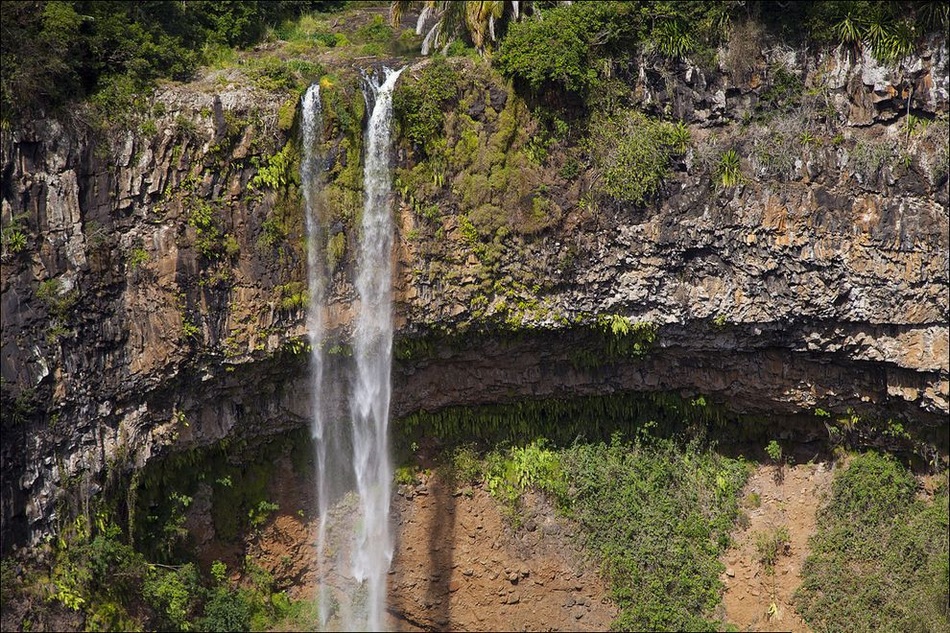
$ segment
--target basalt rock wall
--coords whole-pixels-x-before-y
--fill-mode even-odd
[[[921,56],[888,66],[843,50],[814,54],[775,46],[740,68],[641,59],[636,67],[618,70],[634,103],[650,114],[681,119],[691,132],[690,150],[672,168],[657,199],[642,205],[607,204],[591,197],[597,179],[577,138],[555,139],[540,160],[509,164],[527,192],[508,210],[494,198],[478,199],[479,158],[453,158],[431,189],[393,193],[397,217],[394,416],[451,406],[641,391],[702,395],[732,411],[780,420],[823,412],[903,421],[905,428],[937,428],[948,415],[948,337],[947,46],[933,40]],[[3,206],[2,338],[4,548],[39,539],[70,513],[70,505],[122,480],[157,456],[234,437],[275,434],[308,424],[309,392],[302,206],[291,166],[297,151],[296,92],[262,90],[238,71],[217,71],[189,84],[160,87],[135,123],[99,128],[77,117],[36,120],[2,132]],[[449,149],[468,138],[493,139],[515,122],[502,150],[512,157],[526,152],[542,128],[519,95],[484,66],[455,59],[459,96],[446,106],[445,135]],[[327,319],[343,367],[354,299],[352,254],[358,238],[352,213],[328,222],[328,236],[344,235],[336,252]],[[330,185],[359,157],[341,126],[329,125],[325,145]],[[652,333],[635,355],[611,355],[600,344],[619,318],[627,329]],[[780,73],[790,75],[805,98],[768,117]],[[717,182],[717,160],[729,148],[741,157],[742,180],[733,187]],[[421,161],[401,138],[394,153],[398,187]],[[820,133],[802,123],[815,118],[816,103],[825,109]],[[418,81],[428,61],[415,63],[401,81]],[[478,209],[505,214],[497,222]],[[357,87],[341,95],[361,99]]]

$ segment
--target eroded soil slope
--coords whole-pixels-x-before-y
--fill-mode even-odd
[[[522,525],[515,531],[499,505],[482,486],[454,486],[437,472],[424,471],[414,484],[399,486],[392,509],[397,549],[390,574],[390,629],[395,630],[606,631],[617,612],[600,577],[575,545],[571,524],[555,518],[553,509],[541,497],[527,495]],[[308,598],[316,595],[315,553],[316,525],[312,490],[301,480],[288,476],[275,497],[281,512],[250,542],[247,552],[255,562],[273,574],[294,598]],[[235,549],[226,551],[213,546],[203,551],[208,565],[214,558],[225,560],[230,569],[239,569],[243,553]]]

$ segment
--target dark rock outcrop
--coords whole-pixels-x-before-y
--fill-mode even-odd
[[[393,415],[462,404],[656,390],[704,395],[740,413],[798,415],[820,409],[902,419],[922,427],[941,425],[950,411],[948,372],[948,213],[946,140],[907,132],[907,112],[927,120],[948,113],[947,47],[935,41],[924,56],[891,68],[836,52],[815,57],[777,49],[744,71],[644,64],[631,88],[646,109],[668,112],[690,124],[694,148],[666,182],[661,202],[642,208],[594,208],[579,203],[587,181],[559,181],[559,221],[509,238],[502,256],[486,267],[463,231],[461,195],[445,193],[443,215],[425,231],[410,204],[399,205],[395,316],[399,338],[410,342],[433,332],[470,332],[463,347],[435,346],[423,355],[396,362]],[[62,518],[58,501],[95,494],[112,473],[130,473],[157,455],[238,435],[274,434],[306,424],[309,405],[303,302],[287,300],[305,279],[300,213],[284,193],[251,182],[294,132],[277,114],[294,96],[255,89],[239,75],[218,71],[192,84],[162,87],[153,97],[150,116],[136,129],[107,136],[49,120],[2,132],[3,214],[2,332],[3,418],[3,543],[36,541]],[[760,125],[753,122],[778,59],[801,83],[826,95],[831,143],[797,138],[793,112]],[[644,358],[580,367],[570,360],[599,314],[657,326],[657,340]],[[748,172],[743,185],[722,189],[710,181],[715,154],[728,146],[740,149]],[[328,321],[341,339],[349,326],[353,296],[347,265],[335,275]],[[487,122],[519,99],[494,83],[466,105],[466,116]],[[764,150],[779,140],[794,138],[794,150],[776,157]],[[904,162],[875,158],[882,149],[911,158]],[[338,145],[330,154],[337,164],[347,159]],[[25,236],[25,243],[10,241],[13,230]]]

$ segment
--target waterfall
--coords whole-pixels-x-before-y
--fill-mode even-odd
[[[328,272],[321,256],[321,238],[318,198],[322,179],[321,158],[318,147],[323,135],[322,113],[319,82],[311,85],[301,99],[302,133],[301,182],[305,206],[305,221],[307,240],[307,265],[309,290],[308,331],[311,346],[312,406],[312,433],[315,447],[316,493],[319,516],[316,543],[318,579],[325,578],[325,556],[327,528],[331,497],[330,488],[332,468],[328,462],[327,444],[330,438],[327,427],[326,388],[324,380],[324,325],[323,310]],[[322,626],[326,625],[329,612],[329,595],[326,583],[320,582],[318,588],[318,611]]]
[[[391,169],[390,162],[392,107],[392,93],[401,71],[386,70],[385,80],[380,86],[372,76],[366,80],[373,103],[367,129],[364,178],[364,204],[360,250],[358,256],[356,286],[361,302],[354,335],[354,350],[356,373],[350,405],[353,437],[354,467],[360,502],[361,520],[357,531],[352,570],[355,578],[367,586],[367,630],[380,630],[385,609],[387,573],[393,556],[393,546],[389,520],[389,507],[393,473],[389,453],[388,431],[391,384],[392,322],[391,305],[393,225],[391,210]]]
[[[384,625],[387,574],[393,557],[393,541],[388,519],[393,475],[389,452],[388,430],[391,387],[392,318],[391,307],[393,224],[391,214],[391,144],[392,92],[401,71],[386,70],[382,85],[374,77],[366,77],[364,94],[370,115],[365,137],[364,201],[355,280],[359,301],[352,342],[353,366],[345,369],[339,359],[333,362],[323,353],[328,344],[324,316],[329,273],[322,246],[327,242],[320,225],[320,192],[322,161],[317,147],[323,137],[319,85],[312,86],[301,99],[303,148],[301,179],[306,209],[308,279],[311,294],[308,327],[312,351],[313,434],[315,445],[317,507],[319,514],[316,538],[319,624],[321,629],[381,630]]]

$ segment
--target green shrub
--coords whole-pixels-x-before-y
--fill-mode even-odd
[[[729,543],[729,535],[738,514],[737,496],[749,474],[745,463],[720,456],[693,443],[683,445],[672,440],[645,439],[631,444],[616,437],[609,443],[575,445],[563,455],[560,462],[569,483],[567,510],[579,523],[587,547],[597,555],[620,612],[612,626],[613,630],[717,630],[722,624],[707,619],[720,600],[722,563],[718,559]]]
[[[656,339],[658,329],[657,325],[649,321],[640,321],[632,322],[624,316],[615,314],[601,314],[596,318],[596,323],[601,335],[607,359],[632,358],[642,358],[652,349]]]
[[[508,505],[512,510],[524,491],[534,488],[560,498],[566,493],[566,481],[560,465],[560,455],[548,446],[543,437],[524,446],[511,447],[505,452],[491,452],[486,461],[485,481],[490,494]]]
[[[161,629],[188,630],[196,612],[200,595],[200,578],[196,567],[192,562],[173,570],[153,567],[149,572],[142,587],[142,594],[146,600],[157,612]]]
[[[743,179],[741,171],[740,157],[736,150],[730,149],[722,154],[715,170],[715,181],[717,186],[726,187],[733,187],[742,183]]]
[[[265,165],[260,166],[257,173],[249,182],[247,187],[255,189],[263,189],[267,188],[274,189],[286,188],[290,185],[300,185],[299,169],[300,159],[299,149],[292,143],[287,143],[283,148],[268,158]]]
[[[253,611],[253,605],[248,599],[246,592],[231,590],[226,587],[217,587],[211,594],[204,608],[204,616],[197,621],[197,630],[220,632],[243,631],[249,631],[251,618]]]
[[[11,222],[0,231],[0,244],[4,251],[17,255],[26,251],[29,244],[27,221],[27,214],[21,214],[11,218]]]
[[[143,248],[138,247],[131,250],[128,255],[127,264],[130,270],[135,270],[147,263],[150,258],[148,251]]]
[[[5,229],[3,236],[3,245],[7,247],[11,253],[18,254],[26,250],[28,241],[25,233],[20,227],[12,227],[9,229]]]
[[[915,498],[916,482],[911,473],[893,458],[874,453],[855,456],[848,468],[835,477],[830,503],[819,512],[816,533],[811,542],[811,551],[802,569],[802,585],[795,598],[799,610],[813,630],[836,629],[847,623],[848,630],[861,631],[896,630],[938,631],[950,628],[948,601],[950,597],[950,545],[947,540],[950,518],[946,472],[941,477],[940,483],[932,502]]]
[[[54,278],[45,280],[40,283],[36,292],[36,296],[47,308],[51,317],[57,320],[63,320],[68,317],[79,300],[79,293],[78,289],[65,290],[63,284],[60,279]]]
[[[207,200],[200,198],[191,198],[187,222],[195,229],[195,247],[199,254],[208,259],[214,259],[220,256],[225,250],[224,236],[217,219],[217,209]]]
[[[358,40],[363,43],[387,44],[393,37],[393,30],[387,23],[382,16],[377,14],[373,16],[371,20],[357,29],[355,34]]]
[[[680,152],[686,140],[682,129],[669,123],[655,120],[635,111],[626,111],[613,116],[598,115],[592,116],[590,133],[587,145],[598,173],[597,189],[614,200],[641,205],[658,194],[667,175],[672,157]]]
[[[257,529],[263,526],[267,521],[271,514],[279,509],[279,505],[265,500],[260,500],[256,506],[251,508],[248,513],[249,524],[252,528]]]
[[[279,298],[281,309],[290,311],[306,309],[309,304],[309,292],[305,283],[295,281],[276,287],[276,293]]]
[[[782,449],[776,440],[771,440],[765,448],[765,451],[771,460],[776,464],[780,462],[782,458]]]
[[[914,52],[917,36],[926,31],[946,31],[948,14],[945,6],[937,9],[940,3],[925,2],[913,4],[893,2],[876,2],[864,0],[827,3],[820,2],[810,3],[807,27],[812,37],[821,43],[846,44],[855,49],[867,46],[881,63],[891,63]]]
[[[696,47],[696,42],[687,25],[682,19],[667,19],[659,22],[651,34],[651,40],[658,51],[666,57],[675,58],[682,58],[692,51]]]
[[[477,453],[472,445],[463,445],[455,448],[452,454],[453,478],[456,484],[462,485],[467,484],[476,484],[482,477],[482,469],[481,462]]]
[[[444,136],[443,125],[447,102],[456,97],[458,89],[456,72],[442,56],[435,56],[425,67],[417,80],[412,80],[408,77],[397,85],[393,98],[394,117],[398,121],[401,135],[427,155],[432,154],[435,143]]]
[[[778,560],[779,555],[784,554],[790,539],[789,531],[786,526],[780,526],[766,531],[760,532],[755,535],[755,546],[759,561],[770,575],[774,572],[774,567]]]
[[[262,230],[257,242],[258,248],[264,251],[274,248],[287,238],[287,233],[279,220],[275,215],[270,215],[262,224],[261,228]]]
[[[569,6],[546,11],[543,20],[528,20],[511,24],[507,35],[501,43],[493,62],[502,73],[524,84],[532,90],[539,91],[548,88],[558,88],[583,96],[598,77],[590,61],[591,44],[589,39],[595,34],[584,18],[592,13],[585,8],[577,6]]]

